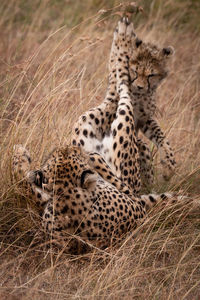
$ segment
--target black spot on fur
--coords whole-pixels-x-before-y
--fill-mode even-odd
[[[81,138],[80,142],[82,146],[84,146],[84,142]]]
[[[61,211],[61,213],[66,213],[67,212],[69,208],[68,205],[65,205]]]
[[[88,131],[85,129],[83,130],[83,134],[86,138],[88,134]]]
[[[117,145],[116,141],[113,145],[113,150],[115,150],[117,146]]]
[[[168,197],[164,194],[161,194],[160,196],[162,200],[166,200],[167,198]]]
[[[117,130],[121,130],[123,126],[122,122],[121,124],[120,122],[117,128],[119,129]]]
[[[92,114],[89,114],[90,118],[93,119],[94,119],[95,115],[94,117],[94,114],[90,113]]]
[[[153,195],[152,197],[150,194],[149,199],[152,203],[156,202],[155,198],[153,198]]]
[[[120,110],[119,114],[121,115],[125,115],[126,111],[125,113],[125,110]]]
[[[95,118],[95,122],[98,126],[99,122],[99,119],[97,118]]]

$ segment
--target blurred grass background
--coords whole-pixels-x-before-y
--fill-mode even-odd
[[[200,299],[200,271],[199,267],[200,239],[200,211],[199,207],[200,181],[200,39],[200,0],[146,0],[136,1],[145,11],[132,17],[138,35],[145,40],[149,40],[161,46],[172,45],[176,51],[168,78],[158,90],[158,120],[168,136],[175,150],[178,164],[177,173],[168,183],[160,178],[160,167],[156,157],[155,166],[157,171],[155,186],[151,188],[157,192],[175,189],[191,196],[190,201],[163,209],[158,207],[151,212],[147,222],[129,236],[119,248],[107,249],[104,253],[95,251],[84,256],[72,256],[48,245],[41,228],[40,218],[34,206],[24,193],[13,184],[11,177],[11,162],[13,145],[20,143],[28,147],[33,157],[33,168],[37,168],[46,156],[54,147],[68,142],[72,125],[82,112],[102,101],[105,95],[108,73],[107,66],[113,31],[117,22],[120,1],[80,0],[34,0],[2,0],[0,7],[0,112],[0,164],[1,191],[0,214],[0,247],[1,278],[0,299],[156,299]]]

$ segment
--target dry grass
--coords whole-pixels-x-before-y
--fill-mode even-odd
[[[159,90],[159,121],[169,137],[176,152],[178,167],[177,174],[166,184],[158,174],[154,190],[161,191],[172,189],[181,190],[191,195],[191,199],[164,209],[157,207],[151,213],[147,221],[139,228],[128,236],[120,246],[102,252],[95,250],[85,256],[72,256],[54,247],[48,245],[43,234],[40,230],[40,219],[33,204],[17,192],[10,175],[12,150],[14,144],[21,143],[30,148],[34,161],[34,168],[40,165],[46,154],[55,146],[64,145],[68,140],[72,124],[83,111],[101,102],[105,94],[107,79],[107,64],[112,37],[112,33],[118,17],[111,12],[101,16],[97,13],[100,8],[117,5],[117,1],[108,2],[95,0],[79,1],[33,1],[2,1],[0,11],[1,53],[0,68],[1,146],[0,150],[1,160],[1,201],[0,206],[1,242],[0,299],[168,299],[200,299],[200,211],[199,206],[200,182],[200,104],[199,100],[200,94],[200,48],[199,27],[200,6],[198,1],[139,1],[145,7],[146,15],[136,18],[137,33],[146,40],[153,40],[162,45],[173,45],[177,51],[171,69],[171,75]]]

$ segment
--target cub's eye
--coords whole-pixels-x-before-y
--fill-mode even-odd
[[[149,77],[149,78],[157,76],[159,76],[159,74],[153,73],[147,76]]]
[[[131,77],[137,78],[138,74],[136,73],[138,72],[132,69],[130,69],[130,73]]]

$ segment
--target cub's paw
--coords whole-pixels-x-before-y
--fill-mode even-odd
[[[167,141],[160,149],[160,160],[163,167],[163,177],[165,180],[169,180],[175,173],[176,166],[176,162],[175,160],[173,151],[169,145],[169,144]]]

